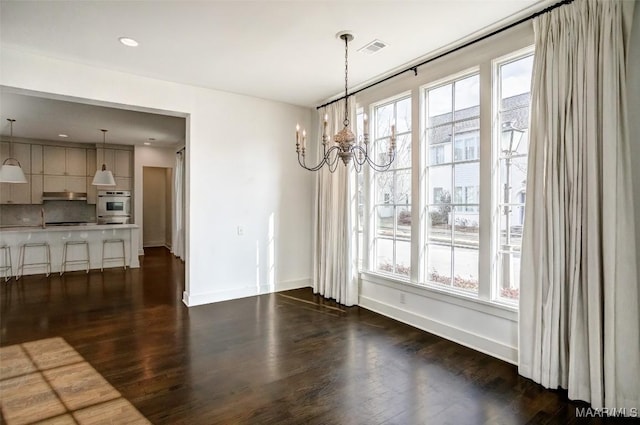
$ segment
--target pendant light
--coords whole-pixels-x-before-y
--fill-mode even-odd
[[[103,163],[101,168],[96,171],[92,184],[96,186],[115,186],[116,184],[112,172],[106,169],[106,164],[104,163],[106,136],[106,132],[109,130],[103,129],[100,130],[103,132],[103,144],[102,155]]]
[[[19,162],[16,158],[13,157],[13,148],[12,144],[13,138],[13,124],[16,119],[7,119],[10,123],[9,155],[9,158],[4,160],[0,169],[0,182],[7,183],[27,183],[27,180]]]

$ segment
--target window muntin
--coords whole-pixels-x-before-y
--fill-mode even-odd
[[[411,267],[411,182],[412,177],[411,164],[411,97],[407,96],[375,106],[373,111],[374,131],[373,147],[379,164],[388,161],[387,153],[390,140],[391,125],[395,125],[396,141],[396,159],[389,170],[378,172],[372,171],[373,191],[373,270],[397,275],[404,278],[409,278]]]
[[[429,155],[425,171],[427,191],[426,202],[426,232],[425,243],[426,279],[427,283],[478,294],[479,276],[478,270],[479,248],[480,134],[480,109],[479,72],[424,89],[425,107],[424,119],[426,139]]]
[[[495,66],[497,77],[497,108],[499,131],[495,141],[497,149],[498,185],[496,216],[497,229],[496,258],[497,269],[493,299],[516,303],[519,297],[519,289],[522,231],[524,220],[524,210],[526,195],[526,185],[530,91],[533,61],[533,51],[497,62]]]

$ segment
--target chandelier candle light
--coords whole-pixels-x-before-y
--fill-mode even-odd
[[[349,127],[348,88],[348,43],[354,38],[352,34],[346,31],[342,31],[335,36],[345,42],[345,93],[344,97],[345,107],[345,112],[342,129],[333,136],[334,146],[328,147],[331,138],[327,135],[328,115],[324,115],[322,136],[323,156],[320,162],[314,166],[306,166],[306,131],[302,129],[302,140],[300,140],[300,126],[296,125],[296,148],[299,164],[304,168],[311,171],[316,171],[320,169],[326,164],[332,173],[336,170],[339,158],[346,166],[353,160],[354,167],[358,173],[366,162],[376,171],[383,171],[389,169],[395,159],[396,151],[395,125],[392,121],[390,143],[387,152],[379,156],[383,163],[378,163],[372,160],[369,153],[368,119],[365,113],[363,117],[364,133],[357,142],[355,136]],[[388,156],[388,162],[384,161],[384,156]]]

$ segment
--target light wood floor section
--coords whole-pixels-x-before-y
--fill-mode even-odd
[[[36,424],[150,424],[144,417],[62,338],[49,338],[0,348],[0,406],[3,418],[7,425]]]

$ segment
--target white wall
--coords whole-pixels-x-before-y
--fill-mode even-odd
[[[65,98],[88,99],[103,105],[158,112],[169,111],[187,118],[186,150],[187,194],[186,288],[183,302],[193,305],[244,296],[271,290],[309,285],[311,273],[311,209],[312,175],[299,167],[295,156],[293,130],[297,121],[309,128],[311,110],[296,106],[92,67],[3,47],[0,53],[0,83],[5,86],[56,95]],[[244,236],[237,236],[237,225],[244,226]],[[270,274],[270,261],[274,267]],[[268,254],[272,245],[273,255]]]
[[[141,235],[144,235],[143,222],[143,167],[156,167],[169,168],[173,169],[175,165],[175,155],[176,149],[172,148],[163,148],[147,146],[134,146],[134,223],[140,226]],[[143,248],[143,238],[140,237],[139,255],[144,255]],[[173,187],[169,188],[173,191]]]

